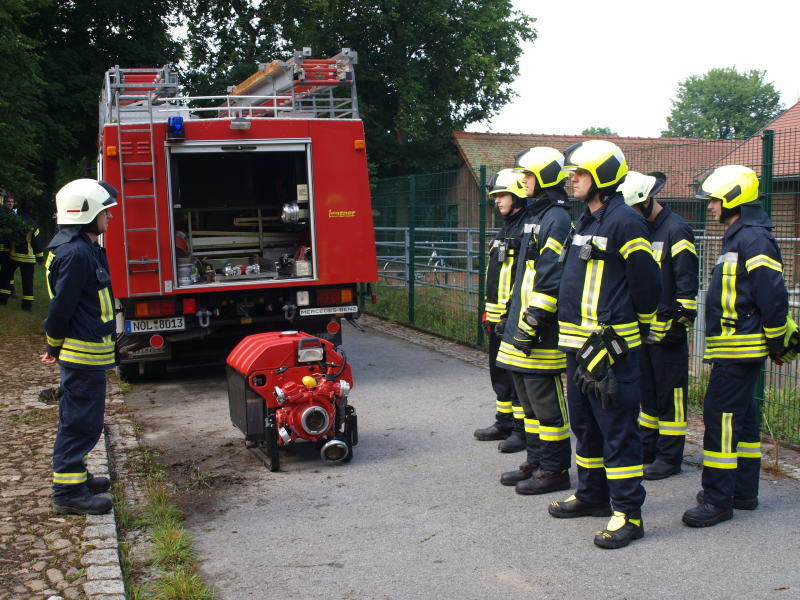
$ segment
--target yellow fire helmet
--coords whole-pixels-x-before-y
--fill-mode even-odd
[[[650,197],[654,196],[663,189],[666,182],[666,175],[659,172],[653,172],[646,175],[635,171],[629,171],[626,176],[624,182],[620,184],[618,191],[622,194],[627,205],[632,206],[644,202]]]
[[[759,181],[755,172],[747,167],[739,165],[728,165],[717,168],[705,179],[696,195],[698,199],[707,200],[711,199],[720,200],[724,209],[731,209],[757,200],[759,196]]]
[[[588,171],[591,175],[597,188],[601,189],[614,186],[624,178],[628,171],[626,159],[621,149],[614,143],[604,140],[590,140],[574,144],[565,150],[565,168],[569,171],[580,169]]]
[[[569,174],[564,168],[564,155],[554,148],[541,146],[519,151],[515,155],[515,172],[533,174],[536,178],[538,188],[546,188],[554,186],[566,179]]]
[[[502,169],[493,175],[488,184],[488,194],[491,196],[503,193],[509,193],[521,199],[527,198],[525,187],[522,181],[522,176],[512,169]]]

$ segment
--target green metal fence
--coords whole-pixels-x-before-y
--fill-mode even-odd
[[[378,260],[377,304],[366,307],[366,311],[476,346],[486,345],[480,325],[487,245],[503,222],[484,192],[486,181],[494,171],[511,165],[511,156],[508,164],[379,180],[374,182],[372,196]],[[690,404],[699,409],[710,368],[702,362],[704,300],[710,274],[721,247],[722,225],[708,220],[705,204],[694,198],[696,187],[714,167],[726,164],[742,164],[753,168],[760,175],[765,207],[775,223],[773,233],[780,244],[791,309],[797,321],[800,309],[800,130],[767,131],[746,140],[704,141],[627,149],[626,155],[630,169],[644,172],[663,171],[669,180],[658,198],[686,219],[694,229],[700,262],[699,318],[690,341]],[[800,392],[798,386],[800,360],[780,368],[768,363],[756,393],[762,407],[764,430],[791,442],[800,443]],[[576,218],[584,207],[575,201],[571,213]]]

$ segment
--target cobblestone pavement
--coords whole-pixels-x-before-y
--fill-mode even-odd
[[[0,600],[47,600],[90,598],[94,600],[125,600],[124,588],[120,569],[116,528],[113,514],[94,516],[54,515],[51,509],[52,448],[58,420],[57,405],[47,404],[39,399],[39,392],[58,385],[58,367],[42,365],[37,356],[43,344],[40,337],[0,338],[0,359],[4,365],[0,395],[0,583]],[[89,468],[96,475],[108,476],[109,472],[104,437],[89,457]],[[111,393],[106,421],[122,406],[119,394]]]

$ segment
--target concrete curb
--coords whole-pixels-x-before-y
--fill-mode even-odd
[[[87,515],[82,544],[82,549],[85,553],[81,559],[81,565],[85,569],[87,581],[83,585],[85,595],[92,600],[125,600],[126,598],[119,553],[119,543],[115,513],[113,509],[110,513],[103,515]],[[109,437],[106,429],[103,435],[102,443],[97,445],[88,460],[87,466],[92,473],[98,476],[110,477],[109,454]]]

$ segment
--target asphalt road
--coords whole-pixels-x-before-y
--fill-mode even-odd
[[[298,451],[284,460],[284,472],[271,473],[243,448],[243,437],[230,423],[223,372],[217,370],[176,374],[167,382],[137,385],[127,401],[140,408],[147,443],[164,447],[172,474],[187,483],[207,473],[215,485],[209,492],[186,493],[187,526],[201,555],[201,574],[218,589],[221,600],[288,598],[309,599],[454,600],[508,598],[567,599],[725,599],[800,598],[800,485],[795,480],[762,478],[761,504],[756,512],[736,511],[733,520],[701,531],[683,526],[679,519],[699,488],[698,467],[685,465],[682,475],[658,482],[646,482],[648,496],[643,511],[646,537],[614,552],[593,546],[593,533],[605,524],[606,518],[552,519],[546,505],[566,493],[526,498],[499,484],[499,475],[522,461],[522,454],[501,455],[493,442],[475,442],[471,431],[490,422],[495,408],[486,370],[370,329],[364,334],[348,330],[344,344],[354,368],[355,387],[350,398],[359,415],[360,441],[351,464],[324,465],[314,450]],[[690,445],[688,459],[696,461],[700,449]]]

